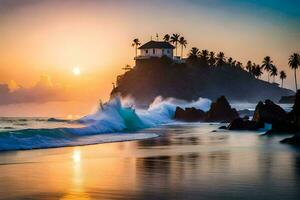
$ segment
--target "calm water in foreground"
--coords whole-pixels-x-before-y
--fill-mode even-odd
[[[204,124],[179,124],[163,126],[153,129],[144,130],[141,132],[158,133],[161,137],[139,141],[135,141],[93,145],[87,146],[37,150],[4,152],[0,153],[0,199],[273,199],[300,199],[300,149],[278,143],[279,140],[285,137],[262,137],[256,132],[233,132],[218,130],[214,132],[220,125]]]

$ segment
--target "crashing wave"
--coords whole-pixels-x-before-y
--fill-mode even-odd
[[[122,101],[119,97],[117,97],[100,106],[98,110],[94,113],[86,116],[76,121],[76,122],[84,125],[84,127],[78,128],[67,128],[45,129],[26,129],[22,130],[1,132],[0,137],[0,150],[32,149],[37,148],[45,148],[56,147],[91,144],[109,142],[109,136],[111,136],[111,142],[118,141],[147,138],[157,136],[154,134],[149,134],[131,133],[138,130],[155,126],[171,122],[175,112],[176,106],[187,107],[191,107],[192,106],[206,111],[210,108],[211,100],[200,98],[196,101],[192,102],[188,102],[171,98],[167,99],[162,99],[161,97],[157,97],[154,102],[150,105],[148,109],[135,109],[132,102],[129,107],[127,99]],[[102,139],[105,137],[105,141]]]

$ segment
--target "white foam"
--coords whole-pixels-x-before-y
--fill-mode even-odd
[[[128,99],[121,103],[121,98],[117,97],[104,105],[96,112],[90,115],[87,115],[78,121],[88,125],[82,129],[76,129],[73,133],[79,134],[102,133],[109,132],[113,132],[127,130],[134,130],[144,128],[152,127],[161,124],[173,122],[172,121],[177,106],[184,107],[194,107],[206,111],[210,108],[211,101],[207,99],[200,98],[196,101],[189,102],[172,98],[164,99],[161,97],[157,97],[149,107],[148,109],[140,109],[134,110],[133,100],[128,101]]]
[[[141,109],[135,110],[134,105],[132,100],[128,101],[128,99],[122,101],[118,96],[102,106],[94,113],[86,116],[78,120],[77,122],[83,124],[85,127],[77,128],[67,128],[45,129],[28,129],[13,131],[2,132],[0,136],[0,150],[32,149],[37,148],[44,148],[68,146],[92,144],[98,143],[123,141],[149,138],[158,136],[155,134],[140,134],[128,133],[133,131],[156,126],[160,124],[169,123],[171,122],[175,112],[176,106],[187,107],[195,107],[205,111],[208,110],[211,103],[210,100],[200,98],[199,100],[192,102],[188,102],[171,98],[167,99],[163,99],[159,97],[150,105],[148,109]]]

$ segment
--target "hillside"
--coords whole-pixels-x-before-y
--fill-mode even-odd
[[[138,62],[134,68],[126,72],[122,75],[118,76],[116,87],[112,90],[111,95],[119,93],[122,96],[132,95],[139,104],[149,104],[156,96],[169,97],[173,97],[186,100],[195,100],[202,96],[213,100],[222,95],[225,95],[230,101],[253,102],[266,99],[270,99],[277,102],[281,96],[285,96],[294,94],[294,92],[290,90],[281,88],[276,84],[269,83],[258,79],[246,71],[241,68],[232,66],[227,64],[217,67],[210,67],[202,63],[190,64],[180,64],[174,63],[169,59],[164,57],[162,58],[153,58],[139,62]]]

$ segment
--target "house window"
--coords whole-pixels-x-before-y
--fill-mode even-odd
[[[145,53],[148,54],[148,50],[145,50]]]
[[[153,49],[153,54],[155,54],[155,49]]]
[[[168,55],[170,52],[170,50],[167,50]]]

